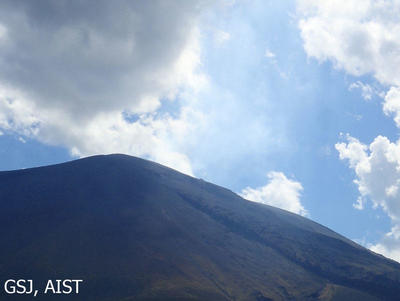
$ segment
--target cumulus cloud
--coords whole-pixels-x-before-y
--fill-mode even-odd
[[[346,142],[337,143],[336,146],[341,160],[348,160],[350,168],[354,170],[356,177],[354,181],[358,188],[360,195],[356,202],[353,206],[357,209],[362,210],[366,201],[371,200],[374,208],[381,207],[392,220],[393,226],[392,231],[385,235],[382,241],[371,248],[376,251],[381,252],[387,256],[400,261],[400,242],[400,173],[400,140],[395,143],[391,142],[388,138],[381,136],[376,137],[370,145],[365,145],[355,138],[347,135]]]
[[[389,1],[377,1],[369,0],[360,2],[356,0],[343,0],[339,1],[331,0],[323,1],[299,0],[298,5],[300,16],[299,26],[304,44],[304,49],[308,55],[322,62],[328,60],[332,61],[337,69],[342,69],[348,73],[357,76],[371,74],[382,84],[391,87],[386,95],[378,93],[384,97],[384,110],[385,114],[394,113],[397,125],[400,121],[400,113],[398,104],[398,92],[400,84],[400,73],[397,67],[400,63],[400,42],[398,38],[400,31],[400,2],[395,0]],[[373,93],[377,93],[367,84],[358,81],[350,85],[349,89],[360,88],[364,99],[371,99]]]
[[[397,67],[400,62],[400,41],[398,37],[400,26],[400,1],[380,1],[368,0],[364,1],[352,0],[329,0],[323,1],[299,0],[298,5],[301,16],[299,26],[304,43],[304,48],[309,56],[321,61],[328,60],[333,61],[336,67],[356,76],[371,73],[383,84],[400,85],[400,74]]]
[[[130,1],[120,0],[111,2],[106,0],[77,2],[65,1],[18,1],[5,1],[0,2],[0,126],[2,130],[35,138],[43,142],[67,146],[76,156],[98,153],[123,152],[147,157],[191,174],[189,159],[177,149],[166,136],[183,135],[188,110],[184,109],[173,118],[167,114],[157,113],[163,102],[190,91],[195,92],[207,82],[206,76],[199,71],[200,61],[199,34],[196,23],[199,15],[211,2],[206,0],[174,1]],[[125,119],[123,113],[138,115],[134,123]]]
[[[180,144],[185,137],[193,130],[196,123],[191,122],[195,120],[201,126],[202,114],[187,107],[182,108],[177,117],[173,117],[167,113],[145,113],[138,115],[134,115],[135,119],[131,122],[130,113],[114,111],[100,113],[88,120],[83,126],[61,111],[48,109],[37,110],[35,105],[14,91],[5,91],[0,89],[0,127],[7,131],[33,138],[51,145],[67,145],[73,155],[79,157],[96,154],[113,153],[125,153],[148,158],[169,166],[187,174],[193,174],[190,162],[186,155],[176,150],[175,146]],[[4,95],[13,95],[10,99]]]
[[[0,8],[1,25],[6,31],[0,50],[0,81],[22,91],[37,105],[61,109],[66,113],[73,114],[75,119],[89,117],[103,111],[123,108],[149,111],[157,107],[157,100],[161,96],[166,97],[184,81],[193,70],[189,68],[179,68],[178,60],[190,39],[195,25],[194,21],[203,1],[117,1],[112,3],[104,0],[79,2],[61,1],[44,1],[39,3],[30,1],[2,1]],[[142,102],[150,103],[145,106]]]
[[[361,198],[369,197],[372,201],[374,207],[381,207],[390,217],[395,222],[400,222],[400,196],[399,192],[400,182],[400,142],[390,142],[388,138],[381,136],[376,137],[370,145],[365,145],[355,138],[348,136],[347,142],[337,143],[336,148],[339,153],[340,159],[349,161],[350,167],[354,170],[357,177],[355,181],[358,187]]]
[[[394,116],[394,120],[398,128],[399,126],[400,128],[400,88],[398,87],[391,87],[389,91],[386,94],[384,103],[383,108],[384,113],[387,115],[392,115]]]
[[[300,201],[301,192],[303,189],[301,183],[294,180],[289,179],[281,172],[272,171],[267,174],[269,181],[265,186],[255,188],[247,187],[241,191],[240,195],[244,198],[248,200],[273,206],[305,216],[309,214],[306,211]]]
[[[332,62],[335,67],[355,76],[371,75],[389,90],[385,93],[377,93],[384,98],[383,107],[383,112],[387,115],[393,116],[396,124],[400,128],[400,73],[398,68],[400,61],[400,42],[398,38],[400,31],[400,1],[395,0],[387,1],[328,0],[324,1],[304,0],[297,0],[300,17],[299,26],[307,55],[316,59],[321,62],[328,60]],[[347,136],[347,142],[335,144],[341,159],[348,161],[350,167],[355,171],[356,177],[355,182],[361,195],[352,207],[361,211],[367,201],[371,200],[374,207],[380,207],[386,212],[393,222],[391,232],[387,233],[381,242],[371,248],[376,251],[400,261],[400,198],[399,194],[400,176],[400,141],[392,142],[384,136],[377,136],[369,146],[352,137]],[[362,92],[362,96],[366,99],[370,99],[375,92],[369,86],[358,81],[349,87],[350,89],[359,88]]]

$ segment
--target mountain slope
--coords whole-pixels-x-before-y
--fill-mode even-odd
[[[400,264],[373,253],[330,230],[305,218],[273,207],[246,201],[227,189],[184,175],[155,163],[124,155],[108,155],[91,157],[57,165],[16,171],[0,172],[0,233],[1,237],[0,262],[0,281],[12,278],[34,279],[38,286],[43,286],[47,279],[84,279],[79,295],[57,296],[63,300],[307,300],[397,300],[400,295]],[[39,300],[55,300],[53,295],[42,295]],[[21,296],[9,295],[6,300],[21,300]]]

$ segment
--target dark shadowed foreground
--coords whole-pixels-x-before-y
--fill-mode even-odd
[[[400,300],[400,264],[373,253],[324,227],[300,216],[275,208],[247,201],[226,189],[179,173],[155,163],[124,155],[94,156],[93,157],[52,166],[0,173],[0,278],[2,287],[5,279],[35,279],[35,284],[41,291],[47,279],[84,279],[79,295],[41,295],[34,299],[30,296],[0,296],[0,300],[83,300],[87,301],[144,300]]]

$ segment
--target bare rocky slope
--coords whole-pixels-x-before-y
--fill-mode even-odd
[[[48,279],[83,279],[79,295],[40,295],[39,300],[131,301],[136,300],[379,300],[400,300],[400,264],[376,254],[308,219],[273,207],[247,201],[227,189],[182,174],[158,164],[126,155],[108,155],[91,157],[61,164],[24,170],[0,172],[0,278],[2,286],[6,279],[34,279],[37,287],[42,288]],[[32,296],[7,295],[5,299],[3,291],[0,300],[32,300]]]

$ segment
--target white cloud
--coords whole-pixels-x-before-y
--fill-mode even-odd
[[[268,173],[269,182],[265,186],[259,187],[255,189],[250,187],[243,189],[240,195],[244,198],[254,202],[257,202],[273,206],[293,212],[305,216],[309,214],[306,211],[300,201],[301,192],[303,189],[301,183],[287,178],[282,172],[277,172],[273,171]]]
[[[365,101],[366,100],[371,100],[374,94],[376,94],[375,90],[368,84],[364,84],[363,82],[359,81],[352,83],[349,87],[349,89],[350,91],[354,89],[359,89],[361,90],[361,94]]]
[[[212,2],[207,0],[134,2],[121,0],[111,2],[103,0],[97,1],[55,3],[48,0],[40,4],[24,1],[17,4],[13,1],[1,1],[0,9],[0,130],[32,138],[49,144],[66,146],[74,155],[82,156],[100,153],[124,153],[145,157],[190,174],[192,170],[188,157],[181,151],[179,143],[193,126],[192,120],[202,114],[192,111],[188,100],[174,117],[158,111],[164,101],[170,101],[185,94],[195,95],[207,82],[207,78],[201,71],[199,36],[197,20],[203,9]],[[138,115],[135,122],[129,122],[123,116],[123,112]]]
[[[399,99],[400,73],[398,67],[400,63],[400,41],[398,37],[400,33],[400,1],[395,0],[389,1],[381,1],[367,0],[361,2],[357,0],[328,0],[324,1],[298,0],[298,5],[300,16],[299,26],[304,43],[304,48],[309,57],[313,57],[322,62],[328,60],[332,61],[337,69],[344,69],[347,73],[357,76],[372,74],[380,83],[391,87],[389,91],[385,96],[359,81],[351,85],[349,89],[358,88],[362,89],[362,95],[366,100],[371,99],[373,92],[385,98],[384,105],[385,114],[394,113],[396,124],[400,125]]]
[[[27,136],[32,136],[37,134],[38,128],[40,121],[38,117],[35,113],[35,105],[27,101],[22,101],[22,95],[17,91],[12,89],[8,89],[0,86],[0,128],[6,131],[11,131]]]
[[[272,59],[276,57],[276,56],[273,52],[268,49],[266,49],[265,53],[265,57]]]
[[[14,96],[10,99],[2,96],[0,88],[0,127],[6,131],[32,138],[53,145],[67,145],[74,156],[86,156],[95,154],[118,153],[124,153],[148,158],[188,174],[193,174],[190,162],[187,156],[175,149],[194,129],[193,119],[201,125],[202,114],[183,106],[178,116],[174,118],[167,114],[146,113],[140,114],[135,122],[130,122],[126,115],[118,111],[104,112],[87,121],[80,123],[59,111],[42,109],[38,110],[36,106],[24,99],[22,95],[8,91],[4,93]]]
[[[394,120],[398,128],[399,126],[400,128],[400,88],[398,87],[391,87],[389,91],[386,94],[384,103],[383,108],[384,113],[387,115],[394,115]]]
[[[340,159],[349,161],[349,165],[354,171],[356,175],[354,182],[357,185],[360,195],[356,202],[353,206],[357,209],[362,210],[366,201],[371,200],[374,208],[382,208],[392,220],[393,226],[392,231],[386,235],[380,243],[371,248],[376,251],[382,251],[384,255],[400,261],[400,256],[393,256],[400,253],[400,249],[394,249],[400,246],[400,205],[400,195],[399,191],[400,181],[400,140],[395,143],[391,142],[388,138],[381,136],[376,137],[370,145],[365,145],[353,137],[347,136],[347,142],[337,143],[336,148],[339,153]]]
[[[381,83],[396,86],[400,84],[400,74],[397,67],[400,62],[400,41],[398,37],[400,29],[400,1],[383,1],[367,0],[363,1],[353,0],[329,0],[323,1],[299,0],[298,5],[301,16],[299,26],[304,43],[304,48],[309,56],[322,61],[329,60],[333,61],[336,67],[342,69],[351,74],[357,76],[370,73]]]
[[[381,242],[375,245],[371,246],[370,247],[371,250],[378,253],[383,254],[388,257],[398,261],[399,263],[400,261],[400,229],[399,225],[395,225],[391,230],[389,233],[385,234],[384,238],[381,241]]]
[[[364,208],[364,200],[361,198],[359,198],[355,201],[357,202],[353,204],[353,207],[358,210],[363,210]]]
[[[389,88],[387,94],[374,92],[370,87],[360,82],[353,83],[350,88],[361,88],[364,99],[370,99],[373,92],[384,98],[383,110],[386,115],[393,115],[397,126],[400,127],[400,73],[398,67],[400,63],[400,41],[398,37],[400,33],[400,1],[396,0],[379,1],[369,0],[364,1],[352,0],[328,0],[324,1],[306,0],[297,0],[298,10],[300,15],[299,26],[307,55],[316,59],[321,62],[330,60],[337,69],[341,69],[354,76],[371,75],[379,82]],[[394,259],[400,260],[400,198],[398,189],[400,184],[400,141],[392,142],[386,137],[378,136],[370,145],[366,145],[348,135],[346,143],[337,143],[336,147],[339,152],[340,158],[348,160],[350,168],[354,169],[360,197],[353,206],[359,210],[363,209],[366,201],[370,199],[374,207],[380,207],[388,214],[394,225],[391,231],[372,249]]]
[[[335,148],[339,151],[339,155],[342,160],[349,160],[350,167],[354,170],[357,177],[355,181],[358,187],[361,198],[369,197],[375,207],[381,207],[389,216],[395,222],[400,222],[400,195],[398,190],[400,183],[400,140],[395,143],[390,142],[388,138],[381,136],[376,137],[370,145],[366,145],[354,138],[347,136],[347,142],[337,143]]]

